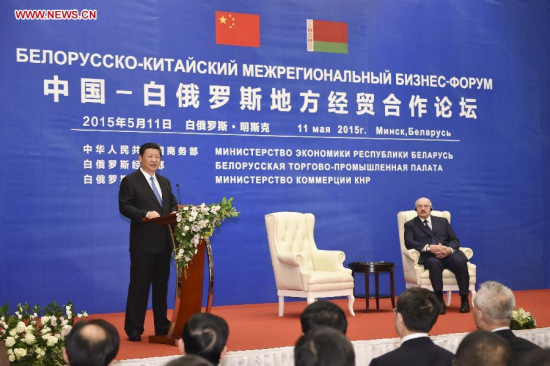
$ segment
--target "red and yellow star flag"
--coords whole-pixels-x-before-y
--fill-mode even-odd
[[[324,21],[308,19],[307,22],[307,50],[311,52],[347,53],[348,53],[347,23],[343,22]]]
[[[256,14],[239,13],[220,11],[215,11],[216,23],[216,44],[252,47],[260,47],[260,16]]]

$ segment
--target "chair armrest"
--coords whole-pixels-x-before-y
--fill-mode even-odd
[[[317,250],[312,253],[312,257],[314,265],[317,270],[331,271],[344,269],[343,264],[345,258],[345,253],[341,251],[335,250]]]
[[[299,253],[281,253],[277,255],[277,257],[282,263],[293,266],[299,266],[303,264],[303,258],[301,254]]]
[[[413,261],[414,261],[415,265],[418,261],[420,256],[420,252],[415,249],[407,249],[409,250],[402,251],[402,254],[409,259]]]
[[[403,263],[403,269],[405,273],[406,273],[413,270],[417,266],[420,255],[420,252],[415,249],[408,249],[402,251]]]
[[[470,248],[464,247],[460,247],[459,250],[460,250],[465,254],[469,261],[473,256],[473,250]]]

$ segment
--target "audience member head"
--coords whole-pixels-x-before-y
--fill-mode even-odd
[[[295,366],[355,366],[355,355],[353,347],[351,343],[341,331],[329,326],[320,325],[310,330],[297,341],[294,351]]]
[[[474,310],[473,314],[475,323],[479,329],[490,331],[494,329],[510,325],[512,314],[515,304],[515,298],[513,292],[507,287],[495,281],[488,281],[481,284],[476,295],[473,300],[474,302]]]
[[[217,365],[225,352],[229,333],[229,328],[227,323],[222,317],[207,313],[196,313],[192,315],[184,326],[182,337],[182,343],[179,344],[181,353],[198,355]]]
[[[106,366],[111,364],[117,354],[119,347],[119,336],[115,327],[106,321],[101,319],[96,319],[92,320],[81,320],[76,323],[68,335],[66,339],[64,354],[65,361],[71,366]]]
[[[522,357],[519,361],[517,365],[520,366],[550,366],[550,349],[536,349],[526,354],[523,358]]]
[[[343,310],[335,304],[329,301],[320,300],[312,303],[307,306],[301,315],[300,319],[301,323],[302,331],[305,334],[313,328],[320,325],[330,326],[340,331],[344,334],[346,334],[348,325],[346,316]]]
[[[195,355],[183,355],[183,356],[173,360],[167,363],[165,366],[213,366],[215,365],[202,357]]]
[[[500,335],[488,331],[478,330],[467,335],[461,342],[456,352],[452,365],[455,366],[508,366],[512,364],[511,351],[507,342]]]
[[[431,330],[437,319],[439,314],[440,306],[436,297],[433,293],[426,289],[418,287],[413,287],[400,294],[397,301],[395,320],[395,324],[398,335],[402,338],[408,334],[415,333],[427,333]]]

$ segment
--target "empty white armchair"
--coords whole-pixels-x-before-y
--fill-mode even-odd
[[[398,212],[397,217],[399,233],[399,237],[406,288],[415,287],[422,287],[433,291],[429,275],[429,270],[425,269],[423,265],[418,263],[420,253],[414,249],[407,249],[405,245],[404,234],[404,224],[417,216],[417,212],[413,209],[408,211],[402,211]],[[447,292],[446,301],[446,305],[449,306],[451,301],[451,291],[459,291],[455,275],[446,268],[443,272],[443,292]],[[470,279],[469,286],[469,290],[472,295],[472,305],[475,294],[476,274],[476,265],[468,261],[468,270]],[[452,215],[447,211],[437,211],[433,210],[430,214],[434,216],[446,218],[450,224]],[[469,261],[473,257],[473,253],[472,249],[461,246],[459,249],[464,252]]]
[[[306,298],[309,304],[320,298],[347,296],[349,313],[354,316],[353,306],[354,300],[353,292],[354,282],[351,270],[344,267],[345,254],[341,251],[318,250],[316,246],[313,234],[315,222],[315,217],[312,213],[279,212],[266,215],[265,220],[270,252],[279,300],[279,316],[283,316],[284,310],[284,296]]]

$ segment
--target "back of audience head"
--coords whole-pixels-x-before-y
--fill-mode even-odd
[[[184,355],[167,363],[165,366],[214,366],[214,364],[213,364],[204,358],[196,355]]]
[[[329,326],[341,331],[344,334],[346,334],[348,324],[346,316],[343,310],[335,304],[329,301],[324,301],[320,300],[312,303],[307,306],[301,315],[300,319],[301,323],[302,331],[305,334],[313,328],[320,325]]]
[[[474,319],[478,327],[485,330],[490,330],[504,326],[509,326],[515,304],[515,298],[511,289],[495,281],[488,281],[481,284],[474,298]]]
[[[508,366],[512,364],[511,350],[507,342],[500,336],[494,333],[487,331],[480,330],[471,333],[464,337],[457,350],[453,362],[452,366]]]
[[[73,327],[66,339],[64,354],[65,361],[71,366],[106,366],[112,363],[119,349],[119,336],[115,327],[106,321],[101,319],[96,319],[92,320],[79,320]]]
[[[353,347],[351,343],[342,332],[332,327],[320,325],[312,329],[301,337],[300,337],[295,346],[294,353],[295,366],[355,366],[355,355]]]
[[[182,336],[182,343],[179,344],[181,353],[198,355],[217,365],[225,352],[229,333],[229,328],[227,323],[222,317],[207,313],[196,313],[192,315],[184,326]]]
[[[439,314],[440,306],[436,297],[433,293],[426,289],[418,287],[413,287],[400,294],[397,301],[396,314],[396,319],[401,316],[404,324],[409,332],[427,333],[431,330],[437,319]],[[397,329],[398,334],[401,336],[399,329]]]
[[[518,366],[550,366],[550,349],[535,349],[529,353],[519,360]]]

